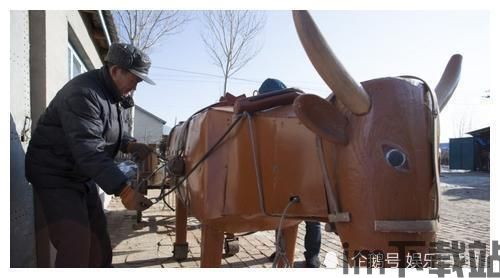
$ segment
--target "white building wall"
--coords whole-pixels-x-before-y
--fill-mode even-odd
[[[70,25],[73,32],[72,39],[77,39],[83,52],[90,69],[102,67],[101,61],[84,23],[78,11],[10,11],[10,18],[10,252],[10,267],[36,267],[35,212],[32,188],[26,180],[24,170],[25,154],[29,140],[31,136],[32,122],[37,121],[40,114],[50,102],[58,91],[68,80],[68,47]],[[101,191],[101,198],[105,207],[111,198]]]
[[[69,80],[68,69],[68,60],[69,24],[74,31],[79,41],[84,49],[85,53],[79,53],[79,55],[85,55],[89,57],[93,68],[100,68],[102,65],[100,59],[83,21],[78,11],[46,11],[46,56],[47,104],[49,103],[58,91]]]
[[[68,40],[68,24],[65,13],[60,11],[46,11],[46,58],[45,56],[46,62],[46,104],[48,105],[58,91],[68,80],[68,52],[67,48]]]
[[[77,53],[81,56],[87,56],[91,63],[91,67],[88,70],[96,69],[101,67],[102,63],[80,15],[78,11],[46,11],[46,58],[47,102],[47,106],[55,95],[69,79],[68,66],[68,54],[69,32],[69,25],[73,29],[79,42],[83,47],[84,53]],[[107,195],[99,187],[99,195],[103,203],[103,207],[106,208],[111,200],[111,196]]]
[[[65,13],[67,21],[71,27],[77,35],[81,43],[85,48],[86,53],[90,60],[94,68],[100,68],[102,65],[100,58],[89,35],[84,23],[80,15],[77,11],[66,11]]]
[[[141,110],[141,109],[136,108],[134,118],[134,138],[141,142],[151,144],[157,144],[161,141],[163,133],[163,129],[164,123]]]
[[[24,161],[28,141],[31,134],[30,130],[31,126],[30,91],[29,44],[29,19],[27,11],[10,11],[10,18],[10,267],[36,267],[35,232],[34,203],[32,189],[25,178]]]

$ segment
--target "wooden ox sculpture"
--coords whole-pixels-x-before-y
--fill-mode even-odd
[[[351,259],[358,251],[365,256],[370,253],[409,252],[428,253],[430,244],[434,241],[439,218],[438,207],[439,202],[437,153],[438,137],[438,115],[451,96],[458,82],[461,63],[461,55],[452,56],[434,92],[420,79],[412,77],[392,77],[365,81],[360,85],[353,80],[329,48],[307,11],[293,11],[293,17],[301,42],[315,68],[334,93],[326,99],[289,89],[255,97],[223,101],[201,111],[182,124],[175,127],[170,135],[169,154],[183,160],[185,171],[177,179],[176,241],[174,245],[174,256],[181,260],[187,256],[186,225],[188,212],[201,221],[201,267],[220,267],[224,234],[264,230],[280,229],[288,262],[292,264],[298,224],[303,220],[316,220],[333,224]]]

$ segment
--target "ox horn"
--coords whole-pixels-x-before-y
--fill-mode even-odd
[[[435,89],[435,91],[440,109],[441,112],[453,94],[458,84],[460,76],[461,69],[462,57],[460,54],[454,54],[450,59]]]
[[[309,58],[316,70],[332,91],[336,94],[338,99],[353,113],[359,115],[367,113],[370,109],[370,98],[363,88],[350,76],[341,63],[330,49],[309,13],[305,10],[295,11],[292,12],[295,26],[301,42]]]

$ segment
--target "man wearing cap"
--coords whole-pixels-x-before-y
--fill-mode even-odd
[[[33,187],[35,196],[44,214],[50,239],[57,251],[55,267],[111,267],[112,251],[105,216],[97,191],[96,184],[108,194],[120,196],[123,204],[127,209],[143,211],[152,205],[151,201],[133,189],[128,182],[127,178],[115,164],[113,160],[119,150],[132,154],[138,159],[144,159],[151,151],[147,146],[126,135],[123,130],[123,109],[134,105],[131,96],[139,82],[144,81],[154,84],[147,76],[151,62],[147,55],[132,45],[117,43],[111,45],[102,68],[84,73],[69,81],[59,91],[39,119],[26,153],[26,177]]]

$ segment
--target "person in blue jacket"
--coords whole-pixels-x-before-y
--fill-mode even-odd
[[[304,246],[306,251],[304,253],[306,267],[311,268],[319,268],[321,264],[319,259],[319,255],[321,243],[321,226],[320,222],[314,221],[305,221],[306,225],[306,231],[304,239]],[[269,78],[262,83],[257,92],[258,95],[280,90],[287,88],[285,84],[281,81],[277,79]],[[275,254],[274,252],[270,257],[271,260],[274,260]]]

